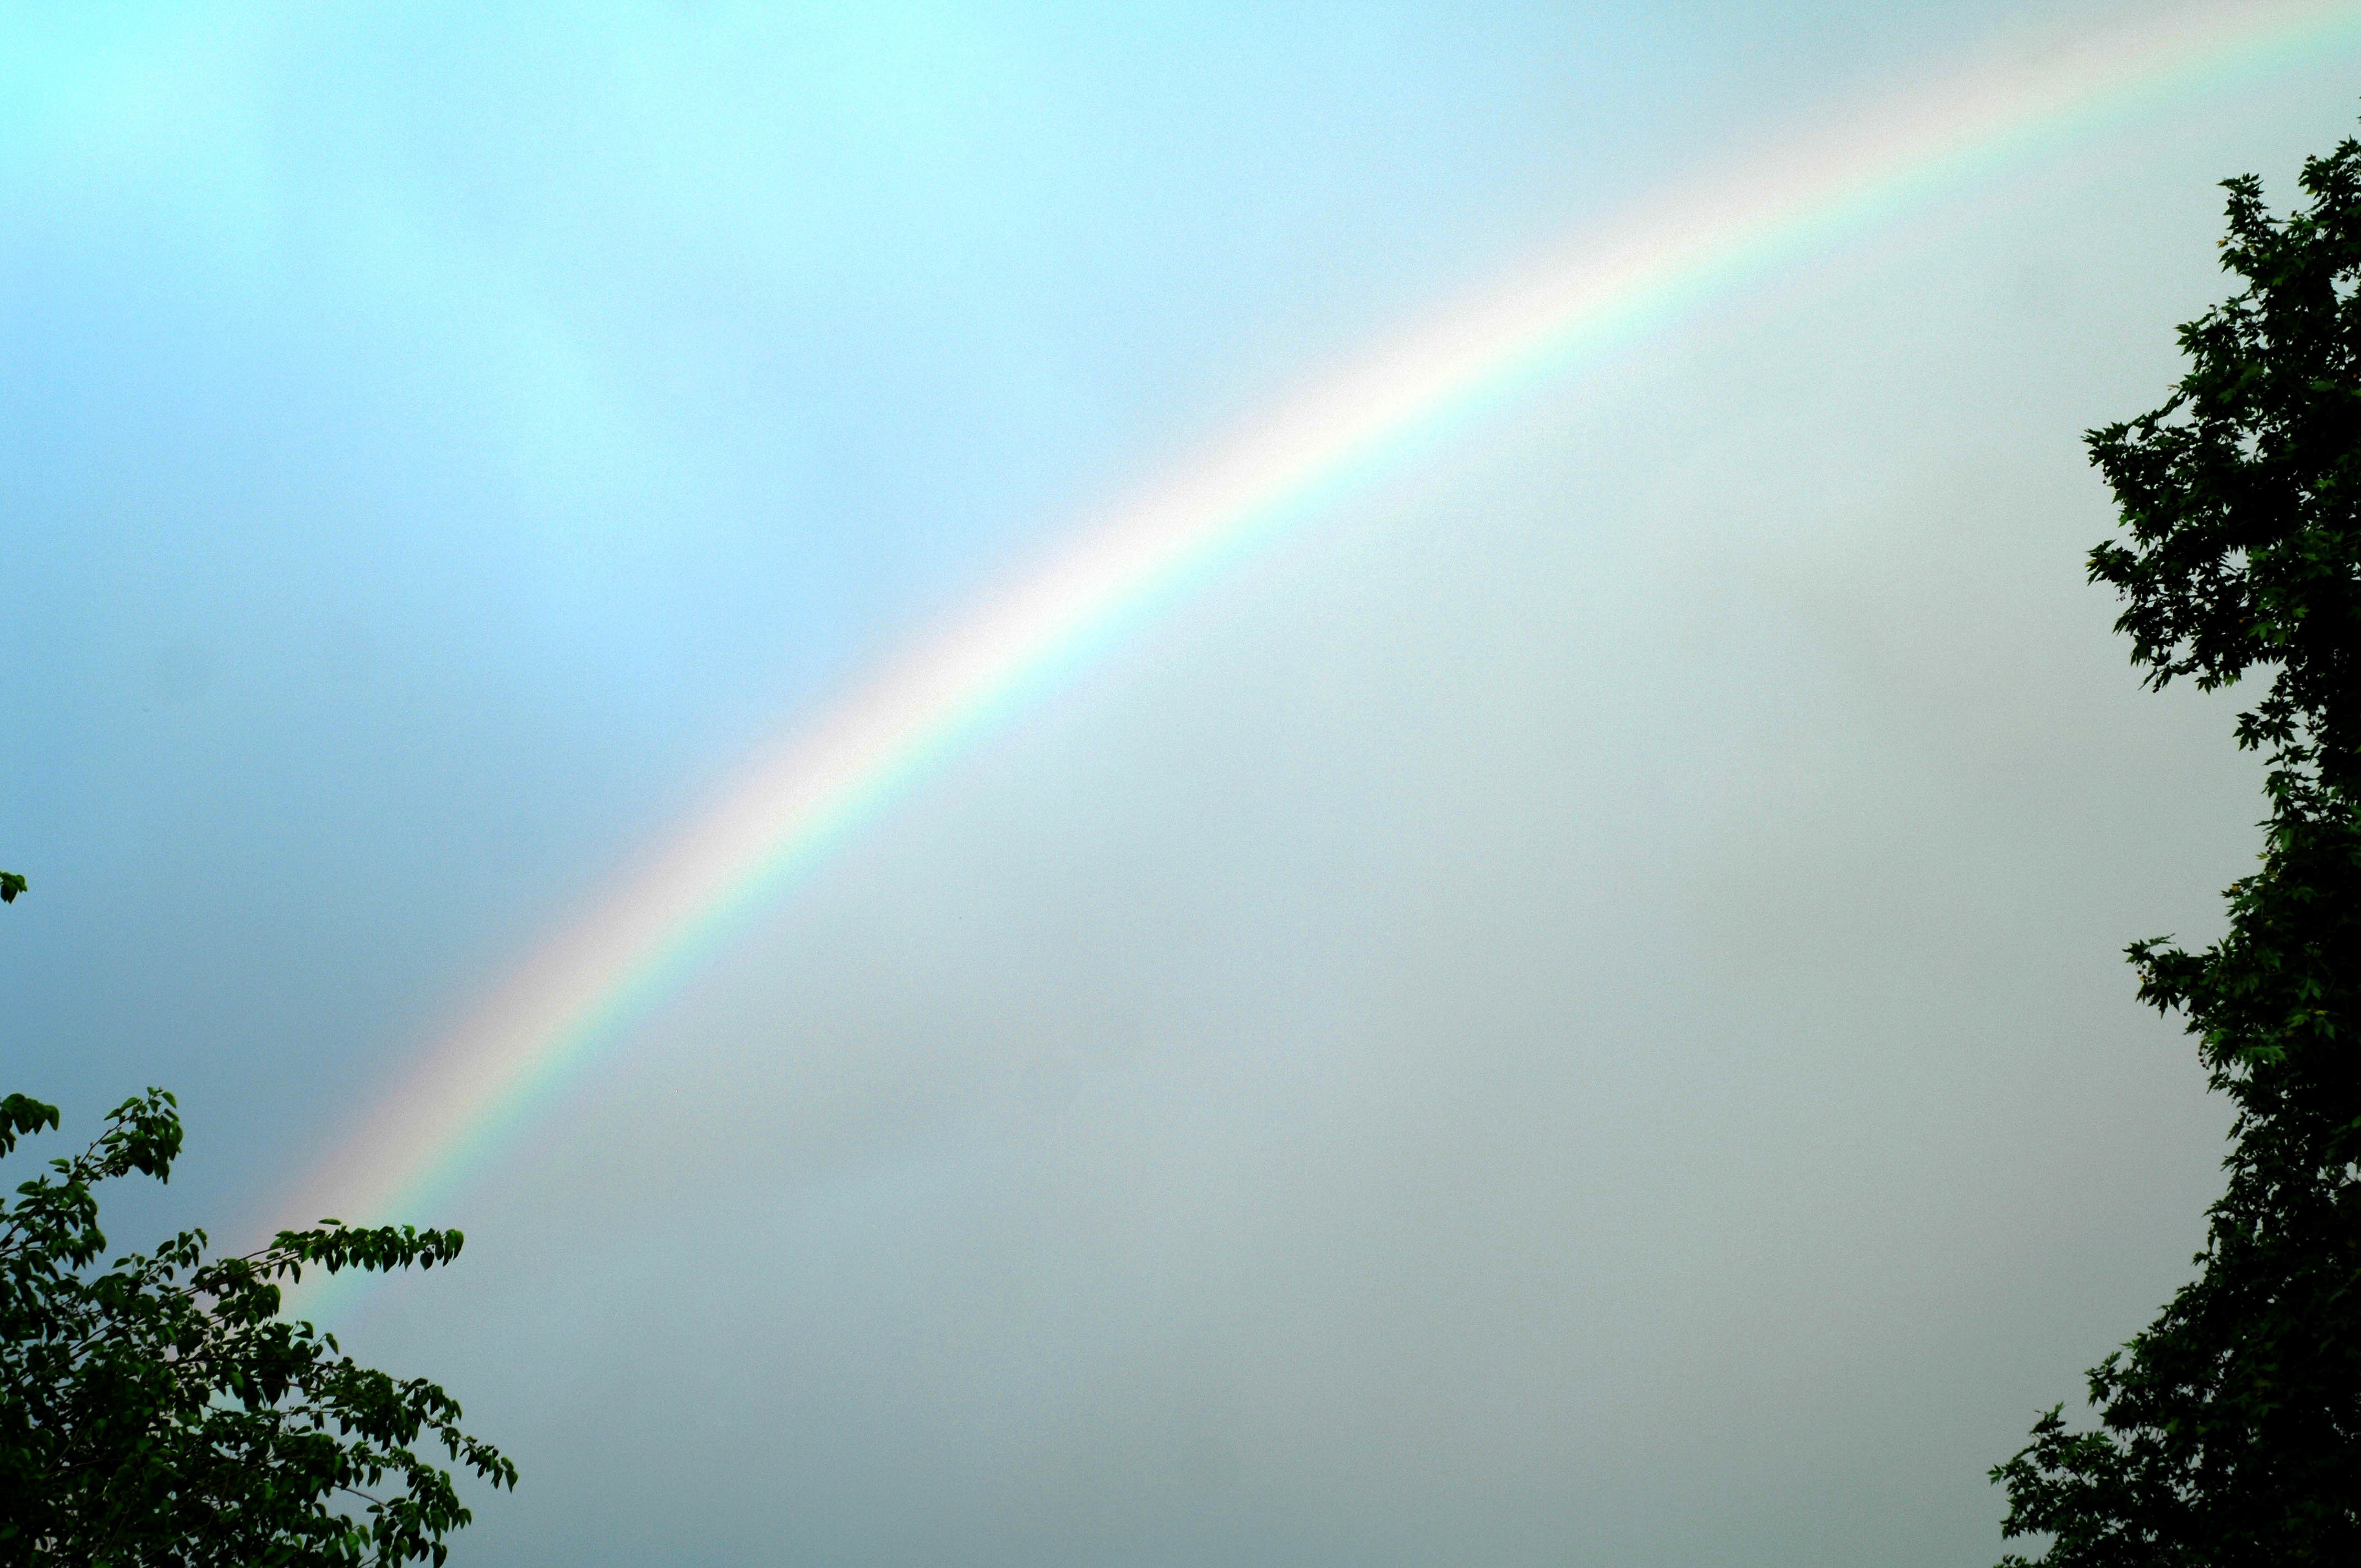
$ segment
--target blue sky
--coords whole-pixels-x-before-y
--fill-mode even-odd
[[[2352,51],[2209,82],[2020,156],[1758,275],[1224,576],[951,765],[761,916],[432,1217],[470,1231],[458,1271],[371,1296],[347,1334],[372,1359],[441,1377],[527,1473],[461,1542],[468,1562],[1953,1563],[1998,1552],[1987,1466],[2172,1288],[2195,1242],[2224,1122],[2169,1027],[2133,1010],[2123,942],[2206,927],[2258,811],[2219,703],[2139,694],[2079,562],[2108,521],[2079,433],[2161,400],[2177,323],[2217,296],[2218,178],[2254,170],[2284,203],[2298,162],[2352,126]],[[774,734],[989,582],[1302,387],[1680,181],[1981,54],[2037,51],[2120,17],[2105,6],[1216,7],[673,6],[0,8],[0,529],[10,608],[0,626],[0,860],[34,881],[5,922],[13,1079],[78,1122],[150,1081],[181,1093],[193,1154],[169,1194],[126,1197],[118,1227],[258,1224],[474,996]]]

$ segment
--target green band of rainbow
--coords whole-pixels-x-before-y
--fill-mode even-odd
[[[2041,61],[1970,71],[1778,147],[1774,155],[1654,203],[1610,234],[1587,237],[1556,265],[1331,383],[972,609],[814,721],[793,730],[602,904],[542,947],[457,1025],[290,1205],[291,1223],[334,1212],[356,1223],[420,1218],[754,910],[976,736],[995,728],[1115,635],[1268,538],[1451,437],[1490,410],[1795,254],[1882,219],[1916,198],[2033,149],[2120,119],[2192,84],[2274,71],[2361,34],[2361,5],[2346,2],[2215,7],[2075,42]]]

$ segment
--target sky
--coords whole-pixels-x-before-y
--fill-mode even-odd
[[[150,1082],[180,1094],[191,1150],[170,1186],[109,1199],[118,1243],[193,1223],[244,1244],[390,1141],[419,1176],[343,1217],[464,1227],[457,1266],[319,1299],[313,1310],[367,1362],[440,1380],[524,1473],[456,1541],[467,1564],[1982,1564],[2003,1550],[1988,1469],[2188,1277],[2228,1124],[2175,1025],[2136,1008],[2123,945],[2168,931],[2202,941],[2257,845],[2257,772],[2228,741],[2235,694],[2144,693],[2081,564],[2112,519],[2081,433],[2163,400],[2176,326],[2220,298],[2221,178],[2258,172],[2277,205],[2361,111],[2361,16],[2279,50],[2224,50],[1747,255],[1620,332],[1514,381],[1093,630],[742,905],[462,1149],[423,1139],[405,1098],[473,1047],[465,1023],[791,745],[931,637],[1359,368],[1609,242],[1785,178],[1960,82],[2079,68],[2169,13],[2240,38],[2290,13],[2231,5],[0,5],[0,862],[32,881],[0,923],[8,1087],[61,1104],[71,1135]]]

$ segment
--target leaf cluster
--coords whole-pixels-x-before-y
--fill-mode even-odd
[[[2354,690],[2361,673],[2361,583],[2355,580],[2354,514],[2361,477],[2361,147],[2348,138],[2330,157],[2309,160],[2300,179],[2311,207],[2281,219],[2267,209],[2256,176],[2231,179],[2223,265],[2247,283],[2239,294],[2179,330],[2190,367],[2168,403],[2138,419],[2090,433],[2091,451],[2114,492],[2127,542],[2103,542],[2091,553],[2090,578],[2114,586],[2128,602],[2117,623],[2154,687],[2188,675],[2207,690],[2235,682],[2258,666],[2276,672],[2265,700],[2239,719],[2239,744],[2270,750],[2277,763],[2313,783],[2352,789],[2361,751]]]
[[[460,1407],[436,1385],[362,1367],[309,1322],[280,1321],[281,1284],[319,1269],[429,1267],[456,1258],[464,1240],[457,1231],[349,1227],[332,1220],[313,1230],[280,1232],[268,1247],[244,1255],[209,1256],[203,1231],[184,1231],[156,1249],[107,1261],[94,1188],[134,1171],[166,1181],[183,1135],[173,1097],[155,1089],[115,1108],[98,1139],[0,1201],[0,1564],[67,1563],[150,1568],[264,1568],[445,1560],[445,1535],[470,1521],[440,1453],[497,1486],[515,1485],[514,1464],[459,1428]],[[58,1109],[18,1094],[0,1102],[0,1156],[13,1151],[21,1137],[59,1127]]]
[[[2191,367],[2169,402],[2150,414],[2091,433],[2092,455],[2114,488],[2126,537],[2094,548],[2089,573],[2127,601],[2118,623],[2155,687],[2184,675],[2211,689],[2269,670],[2264,698],[2237,720],[2237,743],[2267,754],[2269,811],[2258,871],[2228,889],[2228,934],[2199,953],[2160,938],[2131,945],[2142,1002],[2184,1017],[2214,1087],[2235,1105],[2226,1192],[2212,1210],[2197,1274],[2150,1327],[2088,1375],[2098,1431],[2072,1432],[2057,1406],[2036,1424],[2029,1445],[1992,1475],[2008,1489],[2007,1535],[2048,1534],[2050,1566],[2361,1563],[2361,143],[2348,140],[2302,170],[2309,208],[2283,218],[2269,214],[2252,176],[2231,181],[2224,263],[2246,287],[2180,334]]]

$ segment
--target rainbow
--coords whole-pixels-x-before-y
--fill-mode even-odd
[[[1666,195],[1474,308],[1447,316],[1301,400],[1027,573],[1016,576],[812,721],[794,727],[590,912],[549,939],[467,1014],[282,1212],[295,1223],[333,1212],[357,1223],[421,1217],[754,911],[977,736],[1001,724],[1111,638],[1272,536],[1450,439],[1489,411],[1790,257],[1888,217],[1917,198],[2036,148],[2133,115],[2194,83],[2268,73],[2341,39],[2361,38],[2361,5],[2345,3],[2219,6],[2060,43],[2042,60],[1971,68],[1783,142],[1773,153]]]

